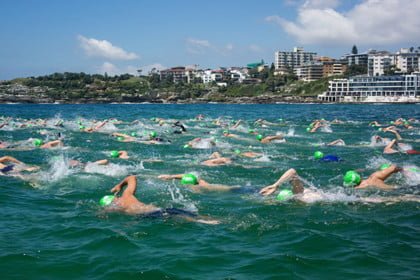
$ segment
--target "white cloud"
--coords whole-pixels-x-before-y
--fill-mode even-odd
[[[126,66],[121,68],[109,62],[104,62],[99,68],[99,73],[104,74],[102,73],[106,73],[110,76],[120,75],[123,74],[129,74],[136,75],[138,74],[137,71],[139,68],[131,65]]]
[[[232,43],[228,43],[223,47],[219,47],[212,44],[207,40],[198,39],[192,38],[188,38],[186,41],[186,47],[187,51],[191,54],[206,54],[211,51],[219,53],[225,55],[229,52],[233,50],[234,46]]]
[[[213,48],[209,41],[205,40],[196,39],[192,38],[188,38],[186,41],[187,49],[188,52],[194,54],[202,54],[206,53],[206,50]]]
[[[80,47],[84,50],[87,55],[92,56],[104,57],[108,59],[117,60],[131,60],[139,58],[139,56],[132,52],[128,52],[119,47],[115,46],[110,42],[105,40],[99,40],[92,38],[87,38],[81,35],[77,37],[80,43]]]
[[[395,0],[363,0],[360,4],[356,5],[347,12],[339,12],[334,9],[339,3],[338,1],[328,0],[311,0],[304,3],[298,10],[298,15],[296,21],[289,21],[275,15],[266,17],[266,21],[275,23],[279,25],[289,34],[296,38],[299,43],[308,44],[327,44],[346,45],[354,43],[369,45],[390,44],[411,42],[420,37],[420,1],[416,0],[407,0],[403,1]]]
[[[337,7],[339,5],[339,1],[337,0],[307,0],[303,5],[304,8],[314,8],[318,9],[333,8]]]

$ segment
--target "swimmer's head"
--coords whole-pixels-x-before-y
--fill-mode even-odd
[[[263,137],[261,134],[258,134],[256,137],[257,140],[260,141],[264,138]]]
[[[150,132],[149,136],[152,138],[154,138],[158,135],[157,134],[155,131],[151,131],[153,132]]]
[[[39,147],[43,144],[43,141],[40,139],[34,139],[33,144],[34,146]]]
[[[347,171],[344,176],[343,181],[343,185],[347,187],[350,187],[359,185],[361,181],[361,177],[357,172],[353,171]]]
[[[80,125],[79,128],[79,130],[84,130],[86,127],[82,125]]]
[[[310,126],[309,128],[308,126],[306,129],[307,132],[310,132],[311,130]]]
[[[392,165],[388,163],[385,163],[381,165],[379,169],[382,170],[386,169]]]
[[[228,130],[224,130],[223,133],[223,135],[228,135],[229,133],[229,131]]]
[[[276,198],[276,199],[280,201],[284,201],[289,199],[293,197],[293,192],[291,190],[285,189],[283,190],[281,190],[278,194]]]
[[[324,154],[320,151],[316,151],[314,154],[314,158],[316,159],[320,159],[324,157]]]
[[[248,132],[249,133],[251,134],[255,132],[255,130],[253,129],[249,129]]]
[[[196,185],[198,184],[198,180],[196,176],[192,174],[187,174],[183,175],[181,179],[181,183],[187,185]]]
[[[190,148],[190,145],[188,144],[186,144],[182,147],[185,149]]]
[[[117,141],[124,141],[124,137],[120,136],[118,136],[117,139]]]
[[[236,149],[235,148],[234,153],[239,154],[242,152],[238,149]]]
[[[133,137],[137,137],[137,133],[135,132],[131,132],[130,136],[131,135]]]
[[[118,158],[119,156],[119,152],[116,150],[114,150],[110,152],[110,156],[113,158]]]
[[[103,207],[110,205],[115,198],[115,195],[105,195],[105,196],[101,198],[99,202],[100,206],[104,206]]]

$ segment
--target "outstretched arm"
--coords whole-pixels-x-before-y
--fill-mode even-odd
[[[270,195],[276,191],[279,186],[283,183],[287,181],[296,175],[297,173],[295,169],[292,168],[288,170],[273,184],[268,186],[261,189],[259,193],[265,196]]]
[[[4,156],[0,158],[0,163],[8,162],[12,162],[18,164],[22,164],[24,163],[20,161],[13,157],[9,156]]]
[[[134,195],[136,190],[137,183],[136,178],[134,175],[130,175],[124,179],[118,184],[111,189],[111,192],[115,193],[115,194],[121,191],[122,187],[124,187],[126,184],[127,186],[127,187],[123,194],[124,195]]]
[[[384,149],[383,153],[388,154],[395,153],[399,152],[398,151],[392,148],[395,144],[397,140],[395,139],[393,139]]]
[[[183,174],[172,174],[174,175],[166,174],[161,174],[163,175],[159,175],[158,178],[161,179],[165,180],[176,179],[183,179],[181,178],[185,175]]]

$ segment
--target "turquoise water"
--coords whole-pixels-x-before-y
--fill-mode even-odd
[[[289,279],[417,279],[420,273],[419,262],[420,180],[419,173],[395,174],[386,182],[398,186],[394,191],[362,190],[356,191],[342,188],[342,176],[348,169],[362,169],[361,174],[365,178],[384,163],[393,163],[407,168],[420,166],[419,156],[403,154],[382,155],[383,146],[372,145],[371,137],[375,135],[392,138],[393,134],[379,132],[367,124],[371,121],[388,122],[399,117],[420,119],[419,105],[132,105],[0,105],[0,115],[11,117],[16,125],[23,122],[22,118],[34,120],[40,118],[47,120],[46,126],[34,125],[28,128],[5,127],[0,130],[0,141],[20,143],[20,149],[0,149],[0,156],[11,155],[27,163],[41,165],[41,170],[24,180],[7,176],[1,176],[0,209],[0,270],[3,279]],[[98,205],[98,200],[128,174],[137,175],[139,185],[136,195],[141,201],[163,207],[175,207],[188,209],[221,221],[220,225],[205,225],[174,218],[150,219],[105,212]],[[292,167],[317,191],[318,199],[297,198],[281,202],[258,195],[258,190],[276,181],[281,174]],[[160,181],[157,175],[194,172],[210,182],[240,187],[237,191],[195,193],[175,181]],[[153,131],[172,142],[159,145],[119,142],[109,134],[116,131],[130,133],[135,131],[140,135]],[[129,151],[130,160],[111,159],[111,166],[95,167],[88,170],[68,168],[67,160],[76,159],[85,162],[108,158],[110,150]],[[66,147],[50,150],[32,149],[28,138],[55,139],[60,131]],[[124,123],[106,125],[100,133],[80,133],[76,120],[88,126],[95,119],[101,120],[106,118],[117,118]],[[235,159],[233,165],[209,167],[198,164],[215,151]],[[244,139],[222,138],[223,128],[211,123],[218,117],[226,124],[242,118],[243,125],[230,131]],[[336,117],[344,122],[315,133],[307,133],[306,128],[312,119],[332,120]],[[285,134],[286,143],[261,144],[247,131],[251,127],[264,135]],[[183,149],[184,144],[196,137],[217,139],[217,146],[211,149]],[[403,142],[419,150],[420,123],[414,123],[414,130],[401,130]],[[181,135],[171,133],[171,126],[159,126],[151,117],[162,117],[169,123],[179,119],[187,126],[188,132]],[[315,150],[340,156],[344,161],[338,163],[316,162],[311,157]],[[235,156],[234,149],[264,153],[257,160]],[[321,145],[339,138],[345,140],[347,146],[329,147]],[[258,117],[274,123],[266,127],[253,126]],[[64,119],[64,128],[56,128],[52,124],[59,119]],[[206,116],[204,121],[193,120],[198,113]]]

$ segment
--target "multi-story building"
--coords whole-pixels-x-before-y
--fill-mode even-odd
[[[182,66],[178,67],[174,67],[169,69],[161,70],[160,73],[160,78],[161,80],[169,77],[172,77],[173,82],[176,83],[183,82],[187,82],[186,72],[186,68]]]
[[[314,52],[305,52],[303,48],[295,47],[292,52],[279,51],[275,52],[275,62],[274,60],[275,69],[281,71],[287,69],[293,70],[297,67],[303,65],[304,63],[313,61],[317,54]]]
[[[296,67],[295,66],[294,73],[298,78],[299,80],[308,81],[313,81],[321,79],[323,76],[323,64],[319,62],[308,62],[300,66]]]
[[[330,81],[328,91],[318,96],[318,99],[325,102],[403,102],[407,103],[409,102],[416,103],[420,102],[420,72],[414,72],[416,73],[405,75],[381,76],[355,76],[348,79],[337,79]]]
[[[417,50],[417,52],[413,52],[406,48],[401,48],[400,51],[395,54],[395,65],[397,69],[403,73],[410,73],[414,71],[420,71],[420,54]]]
[[[342,75],[346,72],[348,67],[347,62],[348,61],[338,60],[334,60],[330,61],[324,61],[323,64],[323,77],[328,77],[333,76]]]
[[[371,76],[375,76],[384,75],[388,69],[389,70],[390,70],[392,65],[395,65],[395,56],[392,54],[386,51],[370,51],[368,54],[368,75]]]
[[[368,62],[368,53],[362,53],[360,54],[348,54],[344,56],[344,60],[346,60],[348,65],[348,66],[355,65],[367,66]]]

